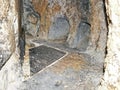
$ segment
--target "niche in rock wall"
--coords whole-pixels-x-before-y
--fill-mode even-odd
[[[64,43],[68,43],[68,46],[71,48],[75,48],[80,50],[84,50],[87,48],[89,40],[90,34],[90,1],[88,0],[35,0],[29,1],[31,0],[26,0],[23,5],[24,7],[23,21],[23,25],[25,28],[26,32],[26,36],[31,36],[32,38],[33,39],[37,37],[40,39],[48,41],[60,41]],[[29,41],[29,38],[28,39]]]
[[[33,40],[32,44],[30,43],[29,43],[31,46],[37,43],[38,44],[51,44],[53,47],[59,45],[55,43],[59,41],[63,44],[59,46],[65,47],[65,49],[69,49],[74,51],[78,51],[80,53],[86,53],[91,56],[93,56],[89,58],[90,63],[97,64],[98,64],[103,67],[103,61],[105,56],[105,52],[107,32],[105,16],[104,8],[104,4],[102,0],[98,0],[93,2],[92,0],[44,0],[25,0],[23,4],[24,8],[23,19],[23,27],[26,33],[26,40],[27,42]],[[34,67],[37,61],[38,62],[42,62],[38,60],[39,57],[35,59],[35,57],[40,55],[35,55],[33,60],[30,61],[31,65],[31,67],[33,67],[31,72],[33,73],[37,72],[42,69],[41,66],[38,65],[38,69],[37,71],[33,70],[37,67]],[[50,64],[51,64],[51,63],[47,64],[43,67],[43,68]],[[31,57],[34,53],[33,53],[29,56]],[[38,53],[40,52],[38,51],[34,51]],[[53,63],[55,61],[53,60],[52,64]],[[51,56],[48,56],[51,58],[52,54]],[[92,58],[94,59],[96,60],[92,60]],[[29,51],[32,52],[32,50]],[[46,61],[49,62],[49,61],[50,60]]]
[[[85,22],[80,22],[79,26],[78,26],[74,39],[73,37],[73,41],[70,46],[71,48],[75,48],[83,51],[84,50],[87,48],[90,36],[89,37],[90,33],[90,24],[89,24]]]
[[[62,17],[57,18],[55,21],[54,21],[50,27],[48,35],[48,40],[54,40],[52,41],[61,40],[66,40],[68,36],[69,32],[69,27],[70,29],[69,23],[67,19],[68,18]]]

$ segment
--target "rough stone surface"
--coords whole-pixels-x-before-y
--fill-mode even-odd
[[[19,39],[15,38],[18,34],[18,16],[16,8],[16,4],[17,0],[16,2],[13,0],[11,2],[2,0],[0,0],[0,70],[2,67],[10,57],[13,52],[15,51],[15,46],[16,48],[17,43],[14,42],[19,41],[17,40]]]
[[[71,41],[74,37],[75,32],[76,34],[77,28],[81,20],[83,20],[87,22],[91,21],[89,20],[90,12],[90,4],[89,0],[68,0],[70,1],[66,0],[44,0],[38,1],[40,0],[35,0],[29,1],[31,0],[28,0],[24,1],[25,12],[24,12],[25,14],[24,19],[24,23],[27,28],[26,29],[29,33],[33,34],[37,31],[38,31],[37,34],[42,39],[46,39],[47,41],[48,37],[53,37],[48,35],[51,35],[48,33],[52,31],[51,30],[53,26],[53,24],[56,19],[56,18],[61,17],[66,17],[65,20],[67,17],[67,21],[69,21],[69,26],[70,24],[69,31],[67,41],[68,42],[71,44]],[[33,19],[31,15],[32,12],[32,16],[34,14],[36,14],[34,18]],[[32,23],[29,18],[27,18],[28,16],[32,18],[32,21]],[[34,27],[33,25],[33,21],[37,21],[36,20],[39,22],[35,23],[34,22]],[[37,30],[36,27],[39,27]],[[58,38],[57,36],[56,39]],[[62,26],[61,28],[63,28]],[[66,32],[68,32],[67,30]]]
[[[8,61],[3,67],[0,72],[0,90],[19,90],[16,88],[19,88],[22,80],[23,80],[22,73],[22,69],[20,64],[18,55],[14,53],[13,53],[9,60]]]
[[[94,50],[98,52],[100,51],[105,52],[107,37],[107,27],[106,22],[105,9],[105,5],[103,1],[104,0],[90,0],[91,6],[91,15],[90,17],[91,31],[89,46],[89,49],[94,51]]]
[[[77,30],[76,34],[73,40],[73,42],[70,46],[71,48],[75,48],[83,51],[86,50],[87,47],[89,42],[90,34],[90,25],[89,24],[84,22],[80,22],[80,23]]]
[[[20,7],[24,10],[23,11],[22,14],[23,12],[22,19],[22,26],[26,32],[27,33],[33,36],[37,36],[39,34],[37,34],[40,28],[40,17],[39,13],[36,12],[38,11],[35,11],[30,0],[23,0],[23,6]]]
[[[39,72],[33,76],[29,79],[23,82],[18,89],[19,90],[97,90],[97,88],[96,88],[99,84],[101,79],[102,73],[102,69],[98,68],[100,67],[94,66],[92,65],[87,62],[86,61],[83,56],[76,53],[71,53],[59,61],[48,68],[46,68],[43,70]]]
[[[17,90],[17,88],[20,84],[22,78],[20,77],[22,77],[21,66],[19,60],[19,52],[18,45],[19,39],[18,41],[19,37],[19,19],[18,10],[19,8],[18,4],[18,0],[0,0],[0,90]]]
[[[53,23],[50,28],[48,36],[48,39],[53,40],[62,40],[66,41],[67,38],[69,33],[69,27],[70,27],[67,19],[65,18],[59,17],[61,18],[57,18]]]
[[[91,14],[90,16],[91,10],[90,6],[91,8],[91,4],[90,0],[76,0],[76,4],[75,7],[76,7],[78,11],[75,10],[75,12],[74,10],[70,8],[70,10],[74,11],[75,13],[77,13],[73,15],[73,17],[77,19],[74,20],[71,20],[71,18],[69,18],[70,23],[72,24],[70,30],[71,30],[69,34],[69,36],[67,40],[67,43],[70,45],[72,45],[73,41],[74,38],[78,38],[76,37],[76,33],[77,33],[80,22],[84,21],[85,22],[91,24],[90,22]],[[76,15],[77,14],[79,17],[76,17]],[[72,15],[72,13],[71,11],[70,15]],[[75,22],[76,22],[76,20],[77,22],[78,23],[73,23]],[[72,2],[71,5],[72,7]],[[80,20],[78,21],[77,20]],[[78,41],[79,43],[79,40]]]
[[[102,63],[99,65],[104,66],[102,65],[104,62],[104,60],[106,52],[107,35],[107,30],[108,32],[107,27],[106,19],[105,10],[105,5],[103,1],[105,0],[90,0],[91,13],[90,18],[91,29],[90,33],[89,44],[87,50],[88,50],[88,54],[89,54],[94,58],[96,58],[97,62]]]
[[[120,48],[119,50],[120,44],[120,12],[119,14],[120,8],[119,6],[120,0],[115,0],[117,1],[111,0],[106,0],[106,4],[107,14],[109,29],[108,35],[107,48],[107,55],[105,61],[105,72],[104,77],[102,82],[102,86],[101,86],[100,90],[120,90]]]
[[[76,28],[78,24],[80,21],[80,13],[77,7],[77,5],[76,5],[78,0],[68,0],[70,1],[66,0],[41,0],[39,3],[39,0],[32,0],[32,4],[35,11],[36,11],[40,14],[41,18],[40,19],[40,29],[39,36],[44,39],[47,39],[48,35],[48,33],[52,24],[58,16],[59,17],[67,17],[69,21],[70,26],[71,28],[70,27],[70,32],[68,33],[72,33],[68,36],[71,37],[76,30]]]
[[[107,35],[107,29],[106,25],[104,9],[104,5],[103,0],[95,0],[97,1],[91,0],[51,0],[40,0],[42,1],[36,0],[27,0],[25,1],[24,2],[24,6],[25,10],[24,15],[25,13],[24,20],[24,26],[27,27],[26,29],[28,33],[32,34],[33,36],[37,36],[36,35],[40,37],[40,39],[48,40],[49,39],[56,40],[64,37],[59,36],[59,35],[64,33],[65,31],[65,29],[63,30],[60,30],[56,32],[56,18],[62,17],[66,17],[68,22],[69,22],[69,33],[66,29],[67,34],[66,36],[67,36],[66,42],[70,45],[68,46],[73,46],[73,42],[75,38],[78,38],[76,34],[78,31],[79,24],[83,21],[90,24],[91,25],[90,30],[90,36],[89,41],[84,39],[85,42],[88,42],[88,50],[90,50],[98,52],[102,52],[104,53],[105,51]],[[57,26],[61,27],[61,29],[63,28],[59,22]],[[101,56],[104,58],[105,55]],[[55,33],[60,33],[58,34],[53,34]],[[82,40],[78,40],[77,42],[78,42]],[[78,46],[76,42],[76,45],[74,46]],[[87,47],[86,45],[84,48]],[[82,46],[81,46],[82,48],[84,47]],[[86,24],[85,26],[87,27]],[[80,45],[79,48],[80,50]]]
[[[95,0],[97,1],[91,0],[47,0],[40,0],[42,1],[36,0],[27,0],[25,1],[24,2],[24,9],[25,7],[24,15],[25,13],[24,20],[24,26],[29,27],[25,29],[27,30],[27,32],[32,34],[34,36],[39,36],[39,39],[48,40],[46,41],[53,40],[55,41],[64,39],[65,43],[67,43],[71,48],[75,48],[81,50],[81,51],[85,51],[96,59],[96,61],[98,61],[102,64],[105,56],[105,52],[107,37],[107,29],[106,25],[104,9],[104,5],[103,0]],[[61,21],[66,23],[66,27],[62,26],[64,25],[58,22]],[[86,23],[88,23],[84,25],[81,25],[81,23],[82,21]],[[84,33],[84,29],[86,29],[86,33]],[[66,28],[70,27],[69,28],[69,32]],[[67,24],[66,20],[68,21],[69,25]],[[57,18],[61,18],[62,19],[57,19]],[[79,37],[83,36],[82,37],[82,38]],[[34,19],[33,17],[34,15]],[[34,23],[34,27],[33,25]],[[90,36],[89,34],[90,32]]]
[[[105,19],[104,9],[104,5],[103,0],[23,0],[23,5],[18,6],[18,0],[0,0],[0,69],[1,67],[0,74],[0,90],[35,90],[33,89],[40,90],[90,90],[97,90],[97,85],[98,87],[101,78],[103,67],[103,62],[105,54],[106,40],[107,31]],[[69,48],[65,43],[62,45],[66,46],[62,49],[64,50],[68,49],[69,55],[57,63],[50,67],[45,69],[39,73],[27,80],[22,83],[22,69],[23,67],[23,72],[27,71],[26,75],[28,75],[30,68],[28,51],[26,57],[22,68],[21,66],[19,60],[19,49],[17,48],[18,44],[18,35],[23,36],[20,31],[19,33],[17,28],[21,29],[20,25],[26,31],[27,35],[31,35],[33,40],[33,36],[40,36],[36,39],[42,43],[39,39],[47,40],[51,38],[55,40],[62,39],[66,40],[67,43],[74,48],[76,48],[83,51],[85,53]],[[119,86],[120,86],[118,82],[119,78],[117,71],[119,73],[119,66],[117,61],[119,61],[119,42],[112,40],[114,39],[119,40],[119,32],[117,28],[119,27],[119,18],[116,16],[120,14],[118,14],[119,8],[116,8],[118,4],[116,0],[115,4],[110,4],[110,7],[116,6],[115,8],[109,11],[117,11],[112,14],[109,21],[110,23],[110,28],[108,44],[108,51],[111,50],[108,54],[108,58],[106,58],[106,71],[103,84],[104,87],[108,86],[109,88],[108,90],[113,88]],[[18,15],[17,9],[22,9],[24,10],[18,14],[22,14],[22,26],[20,22],[21,18]],[[50,45],[54,46],[57,44],[53,43]],[[82,55],[86,58],[82,60]],[[30,38],[26,37],[26,41]],[[112,22],[113,17],[116,17]],[[116,71],[115,74],[111,71]],[[111,0],[111,2],[115,2],[113,1]]]

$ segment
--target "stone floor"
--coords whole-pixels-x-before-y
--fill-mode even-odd
[[[33,48],[32,47],[29,51],[29,55],[30,59],[29,58],[30,62],[30,71],[31,75],[32,75],[38,72],[47,66],[53,63],[64,56],[66,53],[62,51],[58,50],[48,46],[42,45],[41,46]]]
[[[38,46],[42,44],[51,46],[52,47],[65,51],[67,54],[63,57],[54,62],[43,69],[35,74],[31,76],[23,82],[18,90],[97,90],[97,87],[100,83],[103,72],[101,67],[103,67],[99,65],[93,64],[92,63],[88,61],[92,59],[91,58],[90,56],[85,53],[80,53],[76,50],[66,47],[66,45],[54,44],[49,42],[39,41],[34,41],[32,46]],[[87,57],[85,56],[87,55]]]

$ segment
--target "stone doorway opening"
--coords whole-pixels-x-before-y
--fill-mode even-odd
[[[22,24],[21,22],[22,31],[24,31],[21,36],[24,36],[23,33],[25,34],[25,38],[24,39],[26,42],[26,47],[25,51],[31,51],[31,47],[33,49],[42,44],[54,47],[54,48],[58,48],[66,52],[84,54],[84,55],[91,64],[101,66],[102,69],[105,55],[106,41],[107,30],[106,23],[106,19],[104,11],[104,4],[102,0],[101,1],[97,3],[93,3],[88,0],[79,0],[72,1],[74,0],[67,1],[69,0],[61,1],[56,1],[52,0],[52,2],[49,0],[41,0],[39,3],[39,0],[32,1],[28,0],[23,0],[22,4],[21,19]],[[30,55],[29,57],[30,60],[31,58],[31,53],[24,55]],[[98,20],[96,16],[100,16]],[[98,9],[99,13],[96,13]],[[88,58],[90,56],[91,59]],[[28,64],[29,62],[29,60],[28,59]]]
[[[70,80],[75,76],[74,80],[76,83],[79,78],[80,83],[84,83],[84,85],[88,86],[90,82],[91,83],[89,87],[95,87],[99,84],[101,76],[103,73],[103,66],[105,55],[106,44],[107,38],[106,39],[107,33],[106,21],[105,17],[104,8],[104,4],[102,0],[97,2],[92,2],[88,0],[66,0],[62,1],[58,0],[35,0],[29,1],[31,0],[27,0],[23,2],[22,27],[25,32],[25,39],[26,43],[25,48],[25,56],[23,65],[23,69],[24,75],[32,76],[34,80],[34,76],[43,78],[46,79],[42,81],[40,80],[37,82],[41,83],[46,82],[49,86],[50,83],[45,80],[47,80],[51,82],[51,84],[55,83],[51,81],[51,77],[52,79],[55,74],[56,79],[60,78],[62,80],[63,84],[59,83],[64,87],[64,83],[66,83],[71,83],[71,84],[67,86],[72,86],[73,82]],[[96,84],[94,84],[94,80],[96,80]],[[45,84],[43,86],[47,84],[43,83]],[[50,89],[53,90],[55,89]]]
[[[55,48],[57,48],[65,52],[75,53],[86,52],[89,45],[91,28],[90,17],[90,4],[89,0],[85,0],[77,1],[79,0],[72,1],[74,0],[67,1],[69,0],[61,1],[59,3],[59,0],[57,1],[51,0],[53,1],[47,0],[40,0],[42,1],[36,0],[37,1],[31,0],[33,1],[27,0],[23,0],[22,5],[22,12],[21,16],[22,22],[21,28],[22,26],[22,31],[24,31],[25,37],[26,47],[25,51],[28,53],[25,53],[25,57],[30,57],[28,59],[23,61],[29,64],[30,61],[30,71],[32,67],[34,67],[32,63],[34,63],[33,60],[32,61],[29,59],[32,59],[31,56],[33,56],[32,49],[34,51],[36,47],[39,46],[39,47],[36,52],[37,53],[39,53],[43,51],[38,51],[40,47],[40,44],[42,44],[54,47]],[[31,52],[28,54],[29,50]],[[48,58],[52,58],[51,56]],[[45,55],[44,59],[46,57]],[[36,72],[36,71],[37,70],[33,71]],[[23,32],[22,35],[23,37]]]
[[[119,82],[118,78],[119,60],[119,52],[118,48],[119,44],[119,12],[119,8],[115,9],[119,6],[118,0],[115,1],[111,0],[5,0],[0,0],[0,12],[1,10],[0,17],[0,84],[0,90],[8,89],[12,90],[13,88],[19,90],[40,90],[38,89],[45,90],[98,90],[96,86],[103,85],[103,87],[100,87],[100,90],[105,89],[119,89]],[[51,66],[45,69],[39,73],[36,67],[37,62],[40,66],[40,61],[36,59],[41,59],[46,64],[48,60],[50,64],[50,62],[55,60],[53,58],[57,59],[58,62],[48,66]],[[38,74],[36,74],[27,80],[23,81],[23,71],[25,75],[26,70],[30,73],[31,67],[35,68],[33,72]],[[103,77],[103,65],[105,61],[105,69],[104,80]],[[59,61],[56,55],[59,52],[58,56],[63,56]],[[35,58],[31,63],[32,54]],[[106,19],[105,11],[107,14],[107,19]],[[101,78],[103,82],[100,83]],[[106,9],[104,8],[106,3]],[[107,20],[108,18],[108,23],[106,23]],[[113,71],[116,72],[118,73],[113,73]],[[107,25],[109,30],[107,30]],[[50,52],[48,55],[48,50]],[[21,85],[21,87],[18,86]]]

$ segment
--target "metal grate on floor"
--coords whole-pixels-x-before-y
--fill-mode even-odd
[[[29,49],[30,63],[30,72],[32,76],[34,74],[41,70],[47,66],[51,64],[65,55],[66,53],[61,51],[54,48],[49,47],[44,45],[41,45],[41,46],[30,49]]]

